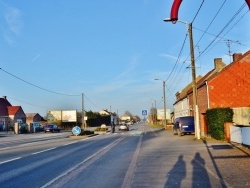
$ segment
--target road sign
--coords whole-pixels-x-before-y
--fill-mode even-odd
[[[72,133],[76,136],[80,134],[81,132],[81,128],[77,126],[76,126],[72,129]]]
[[[142,115],[145,115],[143,116],[147,115],[147,110],[142,110]]]

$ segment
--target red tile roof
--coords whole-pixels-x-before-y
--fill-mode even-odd
[[[7,107],[8,109],[8,114],[11,115],[15,115],[21,107],[22,106],[9,106]]]

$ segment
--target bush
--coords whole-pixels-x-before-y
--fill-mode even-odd
[[[99,127],[94,130],[95,131],[97,132],[102,131],[107,131],[108,129],[109,128],[105,128]]]
[[[90,135],[94,134],[94,131],[86,130],[84,132],[83,130],[83,135]]]
[[[214,138],[218,140],[224,140],[224,123],[227,122],[232,122],[233,120],[233,110],[229,108],[216,108],[214,109],[210,109],[206,111],[208,124],[208,131],[210,135]]]

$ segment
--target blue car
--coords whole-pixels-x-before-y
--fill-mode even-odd
[[[195,131],[194,116],[188,116],[184,117],[179,117],[175,119],[173,127],[173,131],[174,135],[178,135],[181,136],[181,135],[194,133]]]

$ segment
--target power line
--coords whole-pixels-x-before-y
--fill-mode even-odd
[[[171,72],[166,80],[166,83],[170,77],[173,73],[174,70],[176,66],[179,61],[181,55],[183,51],[185,43],[186,43],[187,35],[188,35],[187,33],[183,42],[182,46],[177,59],[173,68]]]
[[[5,70],[1,68],[0,69],[1,70],[7,74],[17,79],[30,85],[45,91],[56,94],[60,95],[69,96],[80,96],[80,94],[76,95],[70,94],[61,93],[49,90],[41,87],[25,80],[19,77],[18,77],[11,73],[6,71],[7,70]]]
[[[191,23],[193,23],[198,15],[203,5],[204,1],[205,0],[203,0],[197,12],[196,13],[196,14],[193,19]]]
[[[81,94],[75,95],[77,94],[69,94],[61,93],[50,90],[47,89],[34,84],[23,79],[7,71],[2,68],[0,68],[0,70],[9,75],[23,82],[32,86],[48,92],[56,94],[70,97],[75,96],[81,96]],[[96,105],[85,95],[84,95],[89,102],[96,107],[101,109],[103,108],[101,108]],[[21,101],[23,100],[15,99],[13,97],[13,99],[24,103],[30,105],[37,106],[39,105],[35,105],[27,102]],[[50,107],[39,106],[47,109]]]
[[[14,98],[10,96],[7,97],[10,98],[13,100],[19,101],[19,102],[30,105],[31,106],[35,106],[40,107],[45,109],[49,109],[50,107],[43,106],[30,103],[24,101],[19,99]],[[3,95],[3,94],[2,93],[2,95]]]
[[[199,43],[204,36],[207,31],[210,27],[214,21],[215,19],[218,15],[221,10],[225,4],[226,2],[226,0],[224,0],[223,4],[222,4],[217,12],[207,27],[203,34],[198,41],[195,46],[195,47],[198,46]]]
[[[235,14],[227,23],[222,29],[216,36],[209,44],[201,53],[196,59],[200,58],[200,56],[202,56],[207,50],[208,52],[208,50],[211,46],[219,37],[229,25],[235,18],[244,7],[245,6],[245,2]]]

